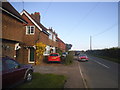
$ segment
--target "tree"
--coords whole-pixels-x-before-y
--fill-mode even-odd
[[[70,50],[72,48],[72,44],[66,44],[66,51]]]
[[[41,42],[40,43],[36,43],[36,55],[38,56],[38,60],[36,62],[37,64],[40,63],[41,58],[42,60],[43,54],[45,51],[46,45]]]

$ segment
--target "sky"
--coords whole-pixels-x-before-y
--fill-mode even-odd
[[[10,2],[15,9],[19,12],[20,12],[24,9],[23,8],[29,13],[40,12],[41,18],[40,22],[47,28],[52,27],[58,35],[58,37],[62,39],[65,43],[72,44],[72,50],[89,50],[90,48],[90,37],[91,35],[91,39],[92,45],[91,43],[92,49],[100,49],[116,47],[118,46],[118,2],[53,2],[52,0],[49,2],[24,2],[23,4],[22,0],[21,1],[21,2]]]

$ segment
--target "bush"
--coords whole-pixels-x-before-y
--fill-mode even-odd
[[[67,65],[74,63],[73,62],[73,52],[68,52],[68,54],[65,59],[64,63]]]

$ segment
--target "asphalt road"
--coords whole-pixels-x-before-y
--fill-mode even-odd
[[[118,74],[118,66],[119,64],[106,60],[99,58],[91,56],[88,56],[89,60],[88,62],[79,62],[79,65],[81,69],[82,74],[83,72],[83,77],[85,82],[87,86],[87,88],[118,88],[118,77],[120,74],[119,72]]]

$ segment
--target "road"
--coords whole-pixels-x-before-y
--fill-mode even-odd
[[[119,74],[120,76],[120,72],[118,75],[118,68],[118,64],[107,60],[101,59],[96,57],[88,56],[89,57],[89,61],[87,62],[80,62],[75,59],[74,58],[74,63],[71,65],[65,66],[67,65],[59,64],[46,64],[38,65],[34,66],[34,72],[47,73],[61,74],[67,76],[67,78],[68,78],[64,88],[93,88],[91,89],[98,88],[118,88],[118,76]]]
[[[85,80],[86,84],[88,88],[118,88],[118,75],[120,75],[120,73],[118,73],[118,64],[110,61],[95,57],[91,56],[87,56],[89,57],[89,61],[87,62],[78,62],[79,64],[79,66],[83,75],[83,77]]]

